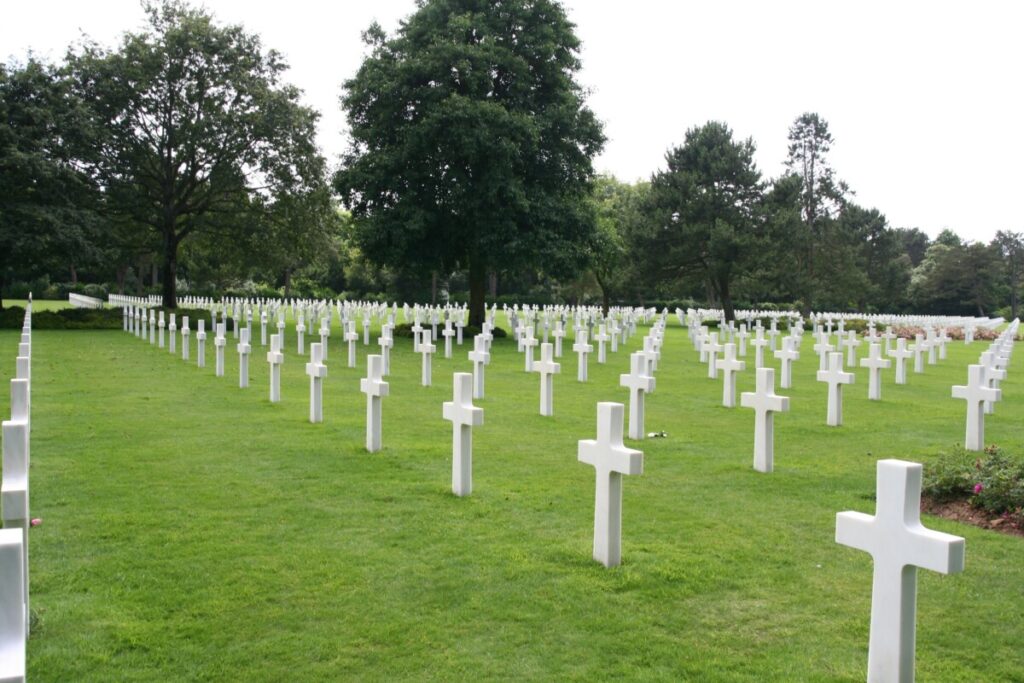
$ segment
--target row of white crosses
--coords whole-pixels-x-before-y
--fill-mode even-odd
[[[31,524],[29,505],[30,442],[31,420],[31,369],[32,347],[31,331],[32,303],[30,294],[19,340],[15,377],[10,381],[11,403],[11,419],[2,422],[2,481],[0,485],[0,507],[2,511],[3,527],[0,531],[0,681],[24,681],[26,673],[26,641],[30,627],[28,534]]]
[[[979,364],[968,365],[968,381],[966,385],[952,386],[952,396],[966,401],[967,407],[965,445],[966,450],[980,451],[984,449],[984,427],[985,413],[994,411],[994,403],[1001,399],[1001,391],[998,387],[998,383],[1005,378],[1013,346],[1019,327],[1019,320],[1015,320],[992,344],[989,351],[982,353]]]

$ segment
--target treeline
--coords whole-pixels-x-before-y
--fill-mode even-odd
[[[242,27],[217,25],[206,11],[169,0],[145,6],[150,23],[111,49],[86,41],[72,46],[59,65],[33,59],[0,65],[0,289],[5,297],[122,293],[159,293],[173,307],[179,294],[366,298],[410,301],[469,300],[472,315],[482,316],[482,301],[672,305],[763,306],[843,310],[1017,315],[1024,245],[1019,233],[1000,232],[990,244],[966,242],[947,230],[933,241],[919,229],[890,226],[881,211],[862,207],[829,164],[831,137],[826,122],[813,113],[800,116],[790,129],[787,174],[765,179],[753,162],[754,142],[736,139],[726,124],[714,121],[690,130],[649,181],[630,184],[594,175],[592,161],[605,144],[602,128],[578,84],[579,42],[560,4],[547,0],[510,0],[497,6],[472,0],[428,0],[390,36],[375,24],[364,34],[368,53],[358,73],[344,83],[343,102],[353,140],[339,168],[332,169],[314,141],[318,113],[300,103],[300,91],[283,80],[287,64]]]

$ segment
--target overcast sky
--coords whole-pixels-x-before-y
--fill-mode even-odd
[[[894,227],[919,227],[933,236],[947,226],[967,238],[988,241],[997,230],[1024,230],[1017,206],[1024,179],[1024,95],[1022,89],[1024,2],[795,1],[568,0],[563,3],[583,43],[581,83],[591,90],[590,106],[603,121],[609,141],[595,168],[628,181],[647,177],[663,165],[665,149],[682,142],[687,129],[713,119],[726,122],[738,137],[752,137],[757,145],[757,165],[768,178],[782,173],[789,124],[804,111],[816,111],[828,121],[835,140],[831,159],[838,177],[847,181],[863,206],[880,208]],[[205,4],[221,22],[240,23],[263,36],[264,44],[284,53],[291,67],[289,80],[305,90],[306,103],[321,111],[320,144],[333,161],[345,146],[344,119],[338,105],[341,82],[355,73],[365,52],[359,34],[375,19],[390,31],[415,8],[412,0],[286,0],[207,0]],[[84,33],[102,44],[113,45],[122,31],[143,26],[143,14],[138,0],[42,0],[38,2],[5,2],[0,30],[0,58],[22,57],[30,47],[39,56],[59,61],[67,45]]]

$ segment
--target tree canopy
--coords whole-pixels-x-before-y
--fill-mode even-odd
[[[356,240],[365,255],[378,263],[416,268],[424,272],[468,268],[471,323],[482,323],[487,272],[531,266],[566,273],[583,266],[584,247],[594,230],[595,220],[588,200],[593,172],[591,160],[605,142],[600,124],[584,103],[584,92],[574,78],[580,68],[578,39],[560,4],[546,0],[424,0],[391,38],[375,24],[364,34],[370,53],[354,78],[346,82],[342,100],[351,130],[352,143],[334,185],[356,220]]]
[[[236,26],[217,26],[207,12],[170,0],[146,7],[150,26],[143,32],[125,34],[119,49],[111,52],[89,42],[68,55],[67,68],[79,97],[90,104],[95,116],[93,144],[81,161],[90,166],[93,176],[103,189],[110,212],[131,223],[149,228],[161,242],[164,305],[175,306],[179,244],[194,233],[218,228],[255,199],[269,204],[286,195],[311,193],[325,182],[325,162],[315,146],[314,127],[318,114],[298,102],[300,90],[280,81],[286,65],[276,51],[263,49],[259,38]]]

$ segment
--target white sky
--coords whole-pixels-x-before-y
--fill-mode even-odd
[[[582,83],[591,90],[590,105],[605,124],[609,141],[595,168],[629,181],[647,177],[661,166],[668,146],[682,143],[686,129],[713,119],[727,122],[738,137],[752,136],[758,147],[757,163],[766,177],[780,174],[786,154],[788,125],[803,111],[816,111],[828,121],[835,140],[831,159],[838,176],[849,183],[859,204],[880,209],[895,227],[919,227],[933,236],[947,226],[968,239],[989,240],[998,229],[1024,230],[1024,223],[1015,210],[1024,179],[1024,94],[1022,87],[1024,3],[1014,1],[934,2],[861,0],[841,3],[816,0],[727,1],[715,0],[565,0],[566,8],[584,45]],[[364,54],[360,34],[375,18],[389,31],[415,8],[413,1],[205,0],[220,22],[239,23],[262,35],[264,44],[283,53],[292,67],[288,79],[305,91],[306,103],[321,111],[320,144],[333,161],[345,146],[344,118],[338,104],[341,82],[355,73]],[[30,47],[40,56],[59,61],[67,45],[83,32],[102,44],[113,45],[122,31],[140,27],[145,20],[138,0],[42,0],[38,2],[4,2],[0,36],[0,59],[21,58]]]

